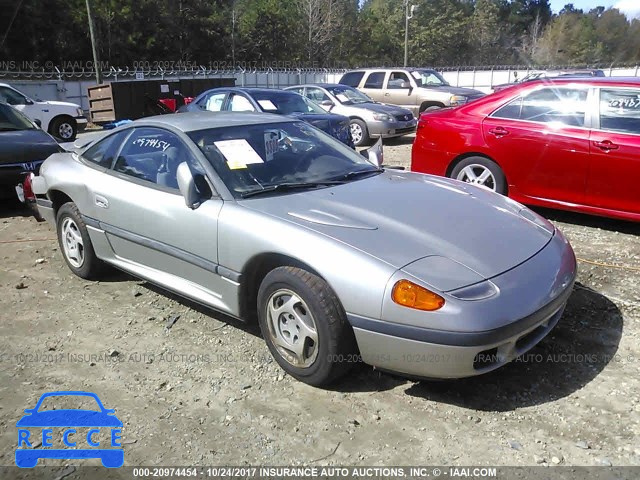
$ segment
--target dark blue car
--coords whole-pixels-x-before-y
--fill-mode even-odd
[[[40,458],[69,459],[77,459],[100,458],[104,467],[115,468],[122,466],[124,461],[124,453],[120,443],[122,423],[115,415],[113,409],[106,409],[95,393],[76,391],[47,392],[41,396],[34,408],[25,410],[26,415],[17,422],[18,432],[18,448],[15,453],[16,466],[27,468],[35,466]],[[73,409],[47,410],[39,411],[44,399],[55,396],[78,397],[89,397],[94,399],[99,410]],[[51,429],[56,427],[64,428],[64,446],[69,448],[54,448]],[[110,442],[98,441],[96,437],[100,434],[100,428],[110,430]],[[31,442],[37,442],[34,434],[42,428],[42,448],[33,448]],[[85,436],[78,434],[75,428],[93,427]]]
[[[190,103],[179,108],[177,112],[196,111],[246,111],[272,113],[292,116],[311,124],[334,137],[354,149],[350,131],[350,119],[346,116],[328,113],[322,108],[298,93],[274,89],[229,87],[209,90],[201,94]]]

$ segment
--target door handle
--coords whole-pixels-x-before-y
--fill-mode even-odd
[[[615,150],[619,148],[619,146],[608,140],[603,140],[605,141],[595,141],[593,142],[594,146],[606,152],[613,150]]]
[[[386,92],[385,94],[384,92],[384,96],[390,96],[390,93]]]
[[[503,127],[496,127],[489,130],[489,133],[499,138],[505,136],[509,134],[509,131]]]
[[[107,199],[104,197],[99,195],[95,195],[94,200],[95,198],[95,204],[99,207],[107,209],[109,207],[109,203]]]

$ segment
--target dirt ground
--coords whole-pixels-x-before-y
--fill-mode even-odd
[[[538,465],[640,465],[640,225],[547,210],[540,210],[568,236],[580,260],[578,282],[562,320],[552,333],[526,357],[492,373],[476,378],[447,382],[410,381],[359,365],[347,378],[327,391],[310,387],[287,377],[271,358],[256,326],[244,325],[170,295],[153,286],[120,273],[95,283],[76,278],[64,264],[52,226],[37,222],[13,203],[0,208],[0,287],[0,465],[13,465],[17,434],[15,424],[26,408],[32,408],[42,393],[57,390],[85,390],[97,393],[107,408],[114,408],[123,425],[125,465]],[[407,165],[412,138],[386,142],[385,163]],[[41,465],[62,465],[75,462],[40,460]],[[180,315],[170,329],[166,321]]]

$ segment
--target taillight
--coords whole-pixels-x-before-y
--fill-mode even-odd
[[[35,201],[36,197],[33,191],[32,184],[32,179],[34,178],[34,174],[31,172],[25,176],[23,183],[23,193],[25,201]]]

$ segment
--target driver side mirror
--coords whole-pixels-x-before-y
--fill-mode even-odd
[[[193,210],[199,207],[201,203],[199,194],[196,185],[195,180],[187,163],[185,162],[181,162],[177,169],[176,176],[179,189],[184,198],[186,206]]]
[[[323,107],[327,107],[330,111],[331,108],[333,108],[334,104],[331,100],[327,99],[325,100],[324,100],[319,104]]]
[[[377,142],[373,146],[366,150],[361,151],[361,153],[373,165],[378,168],[382,168],[383,160],[383,147],[382,138],[379,138]]]
[[[40,119],[34,119],[33,122],[37,127],[41,129],[42,127],[42,123]]]

